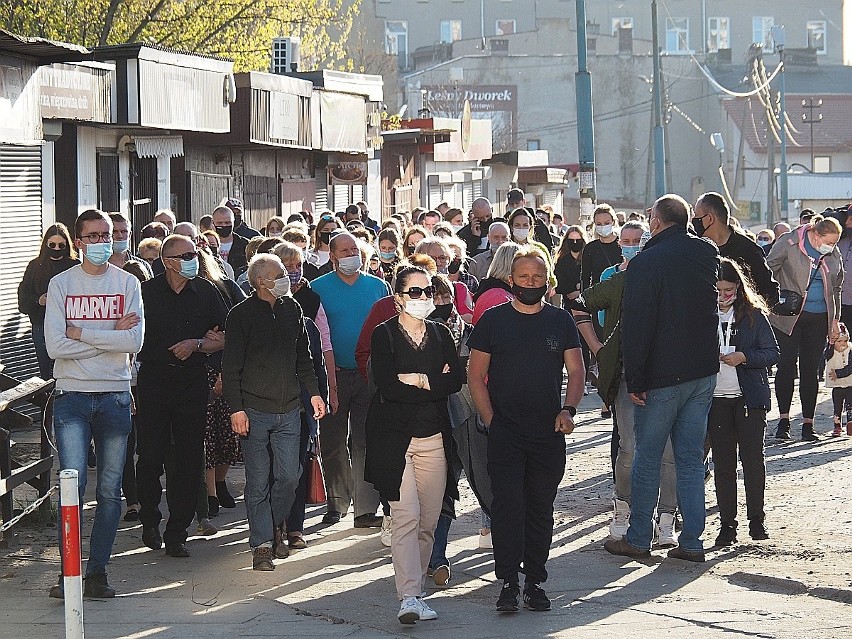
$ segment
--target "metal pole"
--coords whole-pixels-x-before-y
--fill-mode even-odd
[[[655,179],[655,197],[658,198],[665,194],[666,190],[665,161],[665,151],[662,108],[662,80],[658,34],[657,5],[656,0],[652,0],[651,6],[652,14],[653,77],[653,101],[654,123],[653,135],[654,145]]]
[[[596,201],[595,153],[591,75],[587,63],[587,46],[585,0],[576,0],[577,39],[578,57],[578,70],[575,76],[578,141],[579,172],[580,223],[584,224],[591,221]]]
[[[82,596],[83,592],[81,560],[80,511],[78,485],[78,470],[68,469],[60,471],[60,502],[62,561],[66,639],[83,639],[84,635]]]
[[[778,46],[780,62],[782,66],[780,74],[780,108],[781,148],[780,171],[780,207],[781,211],[780,216],[785,221],[789,219],[788,193],[787,139],[786,116],[786,108],[785,101],[786,93],[784,55],[784,46]]]

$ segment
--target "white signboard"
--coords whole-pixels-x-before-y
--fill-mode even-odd
[[[269,132],[270,138],[280,140],[299,140],[299,96],[272,91],[270,95],[270,115]]]

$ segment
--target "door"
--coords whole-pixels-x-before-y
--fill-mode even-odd
[[[103,211],[110,212],[119,212],[120,202],[119,192],[120,185],[118,153],[114,152],[106,152],[98,151],[96,156],[97,168],[97,190],[98,208]]]
[[[196,224],[203,215],[211,214],[223,199],[230,197],[232,181],[232,176],[223,174],[214,174],[191,171],[187,171],[186,175],[188,211],[190,220]]]
[[[130,157],[130,188],[132,196],[130,211],[134,236],[133,241],[134,246],[138,244],[141,228],[152,221],[157,209],[157,159],[144,157],[140,158],[133,152]]]
[[[37,146],[0,145],[0,362],[5,367],[3,372],[13,377],[25,379],[38,375],[38,366],[32,341],[29,317],[19,314],[17,306],[17,287],[22,278],[28,262],[37,256],[40,249],[42,229],[41,148]]]

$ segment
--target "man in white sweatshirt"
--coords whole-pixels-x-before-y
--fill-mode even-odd
[[[108,214],[92,209],[81,213],[75,224],[75,244],[83,259],[82,263],[53,278],[48,287],[45,323],[45,336],[48,353],[55,362],[54,429],[61,469],[77,469],[81,506],[87,483],[87,451],[93,438],[97,454],[97,501],[84,587],[84,596],[98,598],[115,597],[115,590],[109,586],[105,569],[111,554],[121,511],[121,487],[128,435],[131,429],[130,356],[141,349],[144,331],[142,299],[139,281],[132,275],[109,263],[112,247],[112,225]],[[62,577],[50,592],[51,597],[62,598],[64,594]]]

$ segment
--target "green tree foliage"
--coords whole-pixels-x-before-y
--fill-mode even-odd
[[[6,0],[0,3],[0,23],[8,30],[22,35],[42,37],[91,47],[131,42],[137,42],[234,59],[236,71],[268,69],[272,38],[279,36],[300,36],[303,69],[328,68],[348,69],[345,45],[361,0]]]

